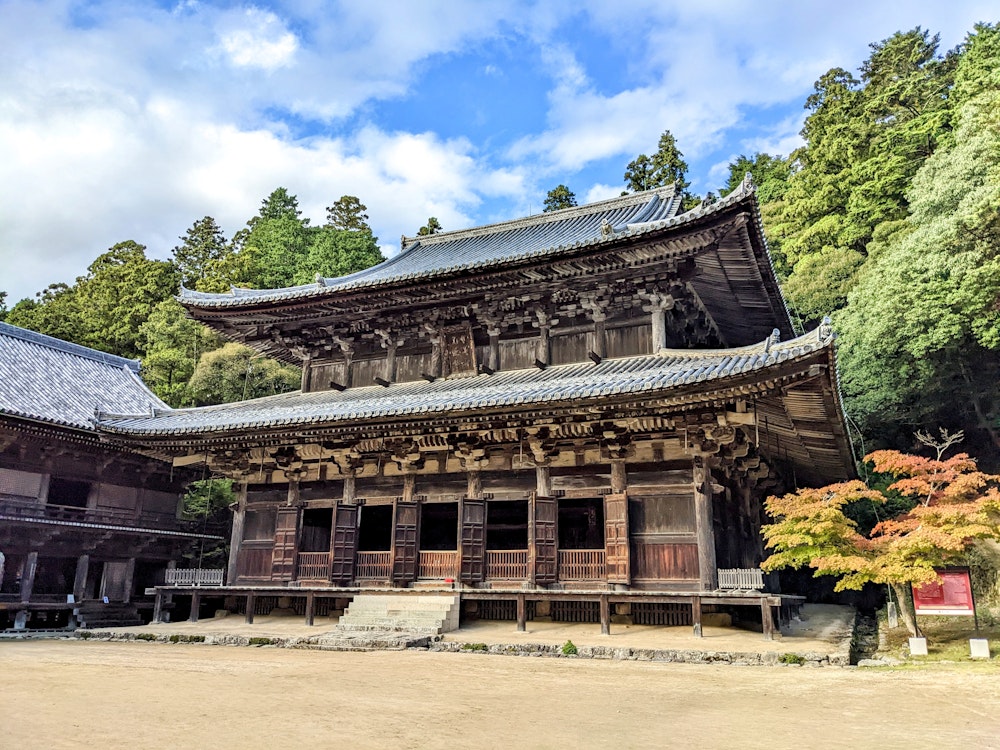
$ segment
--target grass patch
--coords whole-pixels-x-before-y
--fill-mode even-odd
[[[488,650],[487,644],[483,643],[463,643],[461,647],[462,651],[463,650],[478,652],[484,652]]]
[[[194,635],[172,634],[168,639],[170,643],[202,643],[206,640],[204,635]]]
[[[920,618],[919,625],[927,640],[928,656],[913,657],[915,661],[926,662],[980,662],[989,663],[984,659],[972,659],[970,655],[969,638],[984,638],[990,641],[992,661],[1000,655],[1000,625],[991,622],[987,625],[981,621],[980,631],[976,632],[972,618],[966,617],[926,616]],[[909,658],[908,638],[910,633],[903,627],[886,630],[886,649],[879,654],[904,659]],[[888,627],[883,620],[879,627]]]
[[[140,633],[135,636],[135,640],[142,641],[155,641],[158,637],[152,633]]]
[[[83,639],[87,639],[91,638],[93,634],[91,632],[84,630],[80,630],[82,631],[77,631],[77,637]]]
[[[578,655],[578,648],[571,640],[567,640],[567,641],[561,648],[561,653],[567,656],[574,655]]]
[[[266,637],[250,637],[247,645],[254,646],[258,646],[273,645],[273,639]]]
[[[798,665],[804,664],[807,660],[802,656],[792,653],[784,653],[779,658],[779,662],[783,664]]]

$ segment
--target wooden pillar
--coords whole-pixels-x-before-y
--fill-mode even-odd
[[[552,493],[551,490],[550,471],[548,465],[536,465],[536,494],[541,497],[551,497]]]
[[[191,596],[191,608],[189,618],[189,622],[197,622],[199,619],[199,614],[201,599],[201,595],[199,591],[194,591]]]
[[[86,584],[89,571],[89,561],[90,557],[87,553],[78,557],[74,578],[73,591],[74,601],[79,602],[83,600],[86,590]]]
[[[168,593],[163,595],[163,607],[166,608],[170,607],[173,603],[173,595]],[[175,560],[168,561],[166,566],[166,570],[172,570],[176,569],[176,564],[177,564]],[[169,611],[168,613],[168,620],[169,618]]]
[[[618,494],[626,492],[627,488],[627,476],[625,462],[624,458],[613,458],[611,461],[611,493]]]
[[[518,594],[516,599],[517,617],[517,632],[523,632],[526,630],[526,599],[524,594]]]
[[[404,476],[402,496],[402,501],[407,502],[412,502],[414,498],[415,494],[416,475],[412,472],[407,472]]]
[[[308,592],[306,595],[305,610],[305,624],[308,626],[314,626],[315,592]]]
[[[694,596],[691,601],[692,611],[693,635],[696,637],[703,637],[702,622],[702,601],[700,596]]]
[[[489,337],[489,349],[487,366],[495,372],[500,370],[500,347],[499,343],[501,330],[496,326],[487,328],[487,333]]]
[[[536,325],[539,330],[539,336],[536,346],[536,363],[544,367],[550,364],[550,340],[551,318],[547,313],[540,311],[536,311],[537,322]]]
[[[163,599],[163,595],[159,589],[157,588],[154,601],[154,605],[152,617],[152,623],[157,624],[162,622]]]
[[[255,596],[254,592],[248,592],[246,597],[245,620],[247,624],[253,624],[254,620]]]
[[[300,389],[302,393],[306,393],[311,390],[312,368],[312,361],[313,357],[310,353],[303,358],[301,368],[301,372]]]
[[[237,491],[237,507],[234,512],[226,579],[227,584],[232,585],[236,581],[239,574],[238,565],[245,527],[246,510],[248,491],[248,483],[244,481],[238,484]]]
[[[774,639],[774,624],[772,608],[768,599],[762,596],[761,601],[762,628],[764,640],[770,641]]]
[[[602,594],[600,597],[600,603],[599,605],[600,611],[601,631],[602,635],[610,635],[610,626],[611,622],[610,613],[610,604],[608,595]]]
[[[124,595],[123,601],[126,604],[130,603],[133,591],[135,566],[136,562],[136,558],[132,557],[127,560],[123,585]]]
[[[30,601],[33,591],[34,581],[37,568],[38,555],[37,551],[32,551],[27,556],[24,563],[22,572],[20,592],[20,602],[25,603]]]
[[[701,588],[705,590],[715,590],[718,586],[718,577],[713,522],[712,476],[704,457],[698,456],[694,462],[694,489],[699,568]]]
[[[344,473],[342,500],[344,504],[351,505],[356,503],[356,471],[348,471]]]
[[[483,495],[483,490],[481,470],[477,468],[467,470],[467,491],[466,496],[470,499],[482,499]]]
[[[5,563],[5,556],[1,550],[0,552],[0,589],[2,589],[3,579],[4,581]]]
[[[606,337],[606,314],[602,311],[595,309],[591,312],[594,323],[593,351],[597,356],[603,359],[607,356]]]

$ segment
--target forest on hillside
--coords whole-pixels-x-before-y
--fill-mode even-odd
[[[724,193],[736,187],[748,171],[753,176],[770,247],[794,323],[801,331],[813,328],[826,315],[832,315],[839,340],[840,381],[858,456],[880,447],[911,449],[915,430],[942,427],[966,431],[966,449],[992,468],[1000,465],[1000,43],[1000,25],[979,24],[955,50],[941,51],[937,36],[918,28],[872,44],[867,60],[824,73],[805,102],[804,146],[790,154],[746,154],[733,161]],[[223,340],[188,317],[173,298],[180,285],[203,291],[226,291],[232,286],[271,288],[311,282],[316,274],[339,277],[383,260],[360,199],[345,195],[329,207],[326,224],[315,227],[301,217],[296,196],[279,187],[263,200],[259,212],[229,240],[210,215],[194,222],[166,261],[148,259],[144,245],[126,240],[99,255],[74,285],[56,284],[8,308],[0,291],[0,320],[127,357],[142,357],[145,380],[171,406],[213,404],[298,388],[298,371]],[[687,207],[715,197],[690,195],[683,155],[668,129],[652,155],[640,154],[627,165],[623,181],[626,191],[677,183]],[[546,196],[546,211],[576,205],[573,191],[561,184]],[[437,232],[441,225],[431,216],[421,234]]]

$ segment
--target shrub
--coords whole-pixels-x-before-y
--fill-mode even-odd
[[[248,645],[253,646],[257,646],[272,645],[273,643],[272,638],[263,637],[251,637],[248,642]]]
[[[154,633],[140,633],[135,636],[135,640],[144,641],[154,641],[158,638]]]
[[[483,643],[465,643],[461,645],[462,650],[480,652],[484,652],[488,650],[487,644]]]
[[[566,656],[578,654],[578,649],[574,643],[570,640],[566,640],[568,641],[561,647],[561,653]]]
[[[779,658],[779,662],[783,664],[801,665],[805,663],[806,659],[798,654],[790,653],[785,653]]]

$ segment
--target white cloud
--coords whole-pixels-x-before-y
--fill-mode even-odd
[[[275,14],[255,8],[248,8],[241,13],[236,27],[219,32],[219,46],[232,65],[241,68],[258,68],[269,70],[291,66],[299,45],[297,37],[289,31]]]
[[[584,197],[584,203],[588,203],[595,202],[612,198],[619,196],[622,192],[622,187],[603,184],[595,184],[590,187]]]

